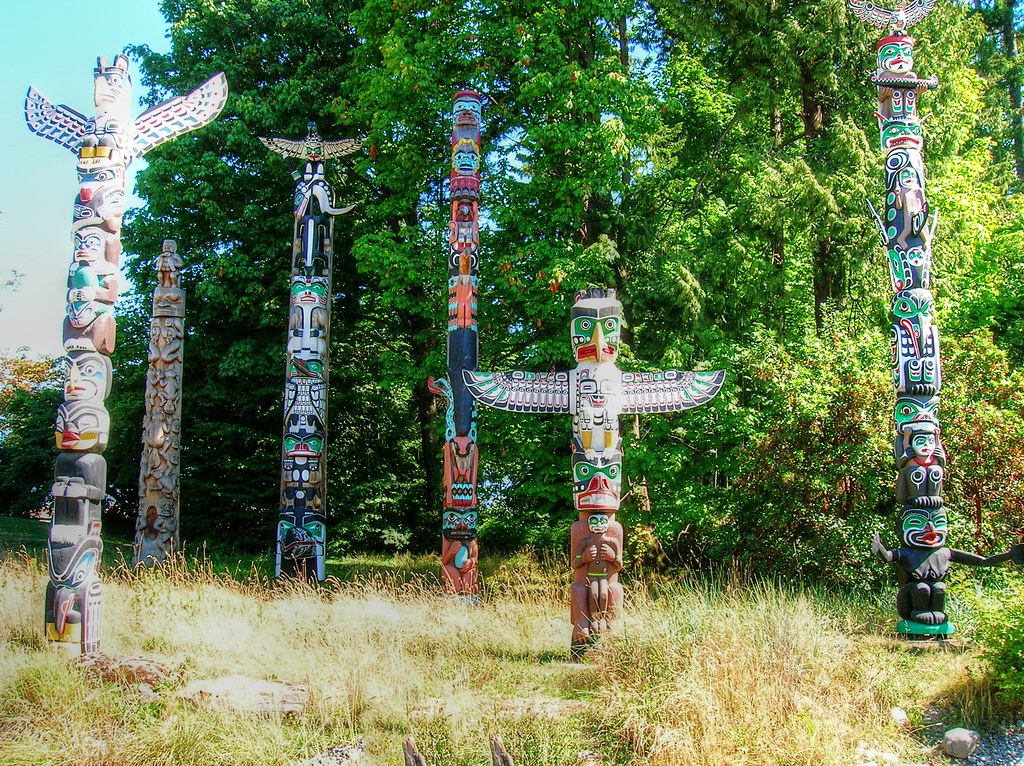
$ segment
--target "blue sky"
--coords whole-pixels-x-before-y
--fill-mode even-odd
[[[0,30],[0,132],[5,183],[0,186],[0,282],[6,282],[12,268],[24,275],[17,291],[0,291],[0,353],[9,353],[26,346],[30,355],[62,355],[61,330],[64,314],[67,270],[71,260],[71,207],[78,188],[74,154],[29,132],[24,119],[24,98],[30,84],[53,102],[64,104],[92,117],[92,71],[98,55],[111,58],[129,44],[146,44],[158,51],[167,51],[166,26],[156,0],[105,0],[94,5],[80,0],[47,0],[39,3],[26,2],[8,3]],[[133,61],[131,72],[135,86],[134,99],[142,95],[138,71]],[[129,170],[129,186],[144,163],[136,160]]]

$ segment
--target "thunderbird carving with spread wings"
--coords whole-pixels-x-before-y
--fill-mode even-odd
[[[130,146],[134,157],[141,157],[155,147],[181,135],[209,124],[217,117],[225,105],[228,91],[225,75],[219,72],[187,95],[173,98],[156,106],[139,116],[134,123]],[[28,126],[32,132],[76,153],[89,130],[92,121],[68,106],[53,104],[34,88],[30,87],[26,96],[25,113]]]
[[[879,28],[887,29],[892,33],[901,32],[920,21],[934,8],[936,0],[913,0],[909,3],[901,4],[895,9],[890,9],[876,4],[868,0],[848,0],[851,10],[858,19]]]

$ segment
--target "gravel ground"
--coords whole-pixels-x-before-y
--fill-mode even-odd
[[[1024,721],[1017,721],[1015,725],[1006,727],[1000,727],[994,730],[983,733],[977,749],[973,755],[967,759],[966,763],[979,766],[1024,766]]]

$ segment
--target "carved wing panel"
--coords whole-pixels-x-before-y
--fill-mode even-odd
[[[285,157],[306,158],[306,142],[273,137],[258,137],[259,141],[270,150]]]
[[[25,116],[30,131],[76,153],[85,134],[89,121],[85,116],[65,105],[54,105],[33,87],[30,87],[26,95],[25,108]]]
[[[344,139],[342,140],[330,141],[323,143],[323,155],[324,159],[332,159],[342,157],[352,153],[358,150],[362,147],[362,139]]]
[[[480,373],[464,369],[463,376],[467,387],[474,399],[490,407],[511,411],[533,413],[569,413],[569,372],[536,373],[519,371],[504,373]]]
[[[226,76],[221,72],[212,77],[186,96],[176,97],[156,106],[139,116],[135,122],[135,155],[140,157],[160,144],[208,124],[217,117],[225,105],[228,91]]]
[[[655,372],[621,372],[624,404],[622,414],[650,413],[680,411],[704,405],[717,395],[725,380],[725,370],[699,373],[673,370]]]

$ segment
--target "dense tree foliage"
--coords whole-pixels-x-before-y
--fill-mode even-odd
[[[567,328],[572,293],[590,284],[616,287],[627,311],[625,368],[727,368],[728,383],[713,404],[678,416],[625,419],[628,487],[622,514],[637,558],[697,567],[737,558],[763,570],[858,584],[881,574],[866,562],[871,530],[888,530],[895,509],[887,314],[890,290],[885,261],[863,201],[882,197],[882,172],[871,84],[876,33],[850,16],[844,0],[699,3],[621,0],[436,3],[426,0],[163,0],[172,50],[133,49],[154,102],[188,90],[217,70],[226,71],[232,94],[218,123],[154,150],[136,188],[147,204],[126,223],[127,268],[137,292],[122,303],[110,459],[111,494],[130,498],[137,474],[148,299],[161,239],[177,239],[187,292],[182,489],[184,536],[269,549],[276,517],[292,182],[282,162],[256,142],[259,135],[301,137],[313,119],[324,137],[364,136],[364,151],[329,166],[330,181],[353,212],[336,220],[328,449],[331,549],[434,549],[438,535],[441,418],[423,381],[444,371],[449,109],[454,91],[469,86],[485,94],[480,306],[481,370],[568,368]],[[919,73],[939,76],[942,88],[926,96],[930,199],[941,212],[934,267],[945,368],[942,421],[950,455],[948,489],[955,543],[967,548],[1000,546],[1024,529],[1023,381],[1014,368],[1024,357],[1022,219],[1016,191],[1022,161],[1016,0],[942,5],[915,29]],[[568,474],[567,418],[480,412],[484,550],[564,543],[573,514]],[[2,432],[6,451],[17,429]]]

